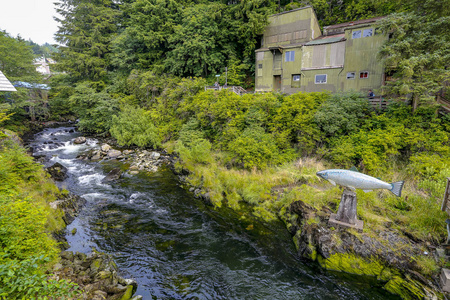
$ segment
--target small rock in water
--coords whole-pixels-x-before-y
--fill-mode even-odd
[[[71,232],[73,236],[74,235],[77,233],[77,228],[73,228]]]
[[[160,153],[156,152],[151,152],[151,157],[150,155],[151,159],[160,159],[158,158],[162,155]]]
[[[86,142],[86,138],[81,136],[82,137],[78,137],[73,140],[73,143],[76,144],[82,144]]]
[[[105,143],[105,145],[104,143],[101,147],[101,151],[105,152],[109,152],[107,151],[111,150],[111,146]]]
[[[116,180],[120,178],[123,172],[118,168],[114,168],[116,169],[111,170],[107,175],[102,181],[103,182],[108,182]]]
[[[67,178],[67,168],[57,162],[57,163],[54,164],[46,169],[53,179],[57,181],[62,181]]]

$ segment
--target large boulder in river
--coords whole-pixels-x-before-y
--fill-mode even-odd
[[[121,151],[113,149],[112,149],[108,151],[107,156],[110,158],[115,158],[121,155],[122,154]]]
[[[102,181],[103,182],[109,182],[114,181],[120,178],[123,172],[118,168],[113,168]]]
[[[82,136],[75,138],[73,141],[74,144],[82,144],[86,142],[86,138]]]
[[[57,162],[51,166],[47,168],[46,169],[53,179],[57,181],[62,181],[67,178],[67,168]]]

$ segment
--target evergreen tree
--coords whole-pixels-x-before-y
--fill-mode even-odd
[[[111,45],[111,41],[117,32],[117,25],[119,13],[117,3],[111,0],[60,0],[56,5],[58,6],[57,11],[63,18],[55,18],[61,24],[56,34],[56,40],[63,45],[60,52],[55,54],[59,69],[63,70],[68,73],[76,80],[85,79],[97,80],[104,79],[110,64],[109,59]]]
[[[30,80],[35,79],[38,75],[33,64],[34,55],[31,49],[21,37],[14,38],[4,31],[0,31],[0,70],[11,80]]]
[[[381,56],[385,58],[387,71],[393,73],[394,80],[387,83],[386,92],[413,101],[413,111],[420,105],[434,104],[437,93],[443,89],[450,79],[450,71],[448,67],[450,59],[450,1],[435,1],[431,0],[421,1],[411,0],[405,2],[403,7],[406,12],[394,14],[385,19],[381,28],[387,33],[392,33],[390,38],[380,51]]]

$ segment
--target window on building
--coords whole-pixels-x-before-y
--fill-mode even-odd
[[[294,61],[295,59],[295,51],[287,51],[285,54],[285,62]]]
[[[362,38],[361,37],[361,30],[355,30],[357,31],[353,31],[352,34],[352,39]]]
[[[359,78],[362,79],[368,78],[369,72],[365,71],[361,71],[363,72],[360,72]]]
[[[258,76],[263,76],[263,64],[258,64],[257,75]]]
[[[364,29],[363,32],[363,37],[369,37],[373,35],[373,29],[371,28],[367,29]]]
[[[349,79],[355,79],[356,73],[354,72],[348,72],[346,78]]]
[[[294,88],[299,88],[300,86],[300,74],[293,74],[292,76],[291,87]]]
[[[263,60],[264,58],[264,52],[257,52],[256,55],[256,60],[259,61]]]
[[[322,74],[320,75],[315,75],[315,84],[323,84],[327,83],[327,76],[326,74]]]

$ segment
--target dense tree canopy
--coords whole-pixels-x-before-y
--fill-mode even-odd
[[[31,47],[27,46],[24,40],[12,37],[4,31],[0,31],[0,70],[11,80],[23,80],[32,78],[37,76],[33,62],[34,56]]]
[[[405,12],[391,15],[383,21],[382,27],[386,33],[391,33],[391,37],[381,50],[381,56],[386,58],[386,69],[394,74],[394,80],[389,82],[385,88],[387,92],[406,98],[413,98],[413,109],[424,104],[434,104],[436,93],[442,90],[450,78],[449,62],[450,58],[450,1],[435,1],[431,0],[423,1],[410,0],[404,2]]]

